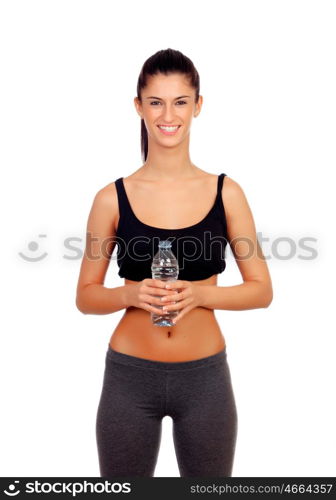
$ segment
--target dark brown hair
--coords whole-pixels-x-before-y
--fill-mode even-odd
[[[184,74],[189,80],[190,84],[195,90],[195,102],[198,101],[200,90],[200,80],[199,75],[192,61],[186,56],[179,51],[169,48],[167,49],[158,51],[147,59],[143,65],[139,75],[137,86],[137,97],[141,102],[141,90],[145,88],[147,84],[147,80],[148,76],[152,76],[161,73],[167,75],[171,73],[177,73]],[[143,119],[141,119],[141,151],[143,160],[145,163],[148,153],[148,136],[146,127]]]

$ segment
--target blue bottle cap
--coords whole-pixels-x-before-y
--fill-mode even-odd
[[[172,242],[168,240],[163,240],[159,241],[159,245],[158,243],[159,248],[170,248],[172,244]]]

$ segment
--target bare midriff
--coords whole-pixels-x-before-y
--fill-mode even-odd
[[[157,326],[152,323],[150,312],[133,306],[127,308],[124,314],[113,332],[109,343],[111,348],[122,353],[142,358],[167,362],[177,362],[188,361],[214,355],[225,348],[225,340],[215,316],[214,310],[202,307],[197,307],[187,312],[173,327],[163,326]],[[217,285],[217,274],[203,280],[192,283],[203,285]],[[134,281],[125,279],[125,284],[137,283]]]

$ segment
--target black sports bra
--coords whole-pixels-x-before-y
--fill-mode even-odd
[[[178,279],[192,281],[203,280],[215,274],[223,272],[226,266],[225,257],[225,251],[227,243],[227,229],[225,211],[222,200],[221,192],[224,178],[226,174],[222,173],[218,176],[216,200],[208,213],[200,222],[187,227],[178,229],[170,229],[153,227],[142,222],[135,215],[129,202],[125,189],[122,176],[115,181],[118,196],[119,212],[119,221],[115,240],[118,246],[117,257],[117,263],[119,267],[118,276],[135,281],[140,281],[146,278],[152,278],[151,271],[152,260],[158,249],[159,240],[168,240],[172,241],[171,249],[178,261],[179,267]]]

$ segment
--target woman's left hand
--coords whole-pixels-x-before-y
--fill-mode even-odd
[[[161,300],[163,304],[166,304],[163,309],[169,312],[179,310],[179,314],[172,320],[174,324],[180,319],[188,312],[193,309],[201,305],[201,286],[189,281],[181,280],[176,280],[174,281],[170,281],[167,283],[165,288],[176,291],[177,292],[164,296]],[[175,304],[171,304],[170,302],[176,302]]]

